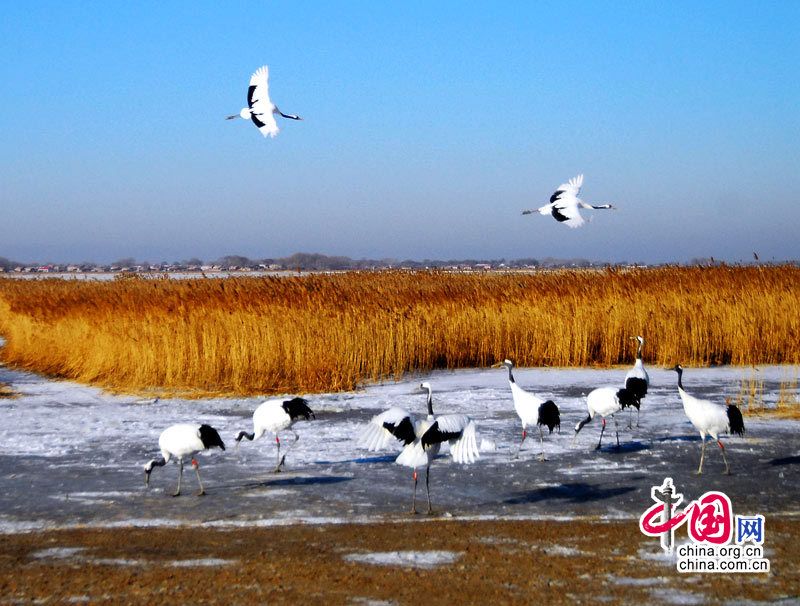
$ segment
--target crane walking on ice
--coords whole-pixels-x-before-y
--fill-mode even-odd
[[[414,489],[411,513],[416,513],[416,494],[418,477],[417,468],[425,466],[426,470],[426,487],[428,502],[428,513],[432,513],[429,484],[431,463],[439,452],[442,442],[449,442],[451,455],[455,462],[467,464],[472,463],[479,457],[475,423],[468,415],[456,414],[434,416],[432,404],[432,388],[428,382],[423,382],[419,388],[427,391],[427,404],[428,414],[425,419],[417,419],[400,407],[394,407],[372,418],[363,433],[361,442],[370,452],[384,448],[395,438],[405,445],[395,463],[413,468]]]
[[[315,415],[308,405],[308,401],[300,397],[295,397],[289,400],[277,399],[271,399],[264,402],[257,407],[253,415],[253,433],[248,433],[244,431],[240,431],[236,438],[237,448],[243,438],[253,441],[260,438],[267,432],[274,434],[277,446],[277,460],[274,472],[279,473],[284,462],[286,455],[299,439],[299,435],[291,428],[296,420],[302,418],[306,420],[315,419]],[[284,453],[282,458],[280,453],[281,447],[279,432],[288,428],[294,436],[294,442]]]
[[[208,425],[182,424],[177,424],[169,427],[160,434],[159,445],[161,452],[161,458],[151,460],[144,466],[146,487],[149,487],[150,475],[154,467],[165,466],[173,456],[178,459],[179,473],[177,489],[173,496],[179,496],[181,492],[181,486],[183,471],[183,459],[187,456],[192,456],[196,453],[216,446],[225,451],[225,446],[216,429]],[[198,497],[205,494],[199,473],[199,464],[196,459],[192,458],[191,463],[197,475],[199,487]]]
[[[685,413],[694,427],[699,431],[702,442],[700,464],[696,473],[701,475],[706,445],[706,435],[710,435],[717,443],[721,451],[725,465],[725,475],[730,474],[730,469],[723,444],[718,437],[720,433],[738,434],[743,437],[745,430],[742,414],[736,405],[722,405],[693,397],[685,392],[682,385],[682,379],[683,367],[679,364],[673,368],[678,374],[678,389],[683,405]]]
[[[589,209],[616,209],[612,204],[592,205],[585,203],[578,197],[584,179],[582,174],[557,187],[559,188],[551,195],[549,203],[537,209],[522,211],[523,216],[537,212],[543,215],[551,215],[559,222],[564,223],[573,229],[582,226],[585,222],[580,213],[580,208]]]
[[[542,426],[546,424],[551,434],[556,426],[560,429],[560,416],[559,409],[552,400],[544,400],[518,386],[513,375],[514,363],[507,359],[495,365],[495,367],[505,367],[508,371],[508,376],[515,409],[522,423],[522,438],[515,458],[519,457],[524,442],[527,436],[527,426],[537,424],[539,429],[542,451],[539,457],[539,461],[545,461]]]
[[[602,438],[606,425],[606,417],[614,417],[616,412],[621,410],[627,406],[632,406],[635,398],[632,392],[624,388],[618,389],[615,387],[602,387],[594,390],[588,394],[587,399],[588,416],[576,425],[573,444],[577,438],[577,435],[585,424],[589,423],[598,413],[602,418],[602,426],[599,440],[596,450],[601,449]],[[619,447],[618,427],[616,418],[614,418],[616,434],[617,447]]]
[[[635,399],[633,405],[637,411],[637,427],[639,427],[639,417],[641,401],[646,395],[649,385],[649,376],[643,365],[642,356],[642,349],[644,340],[642,336],[631,337],[638,341],[638,345],[635,364],[633,368],[626,374],[625,383],[625,388],[634,393]],[[632,411],[631,409],[628,428],[632,429]]]
[[[269,67],[265,65],[260,68],[251,76],[247,99],[248,106],[242,109],[239,114],[227,116],[227,120],[239,118],[251,120],[260,131],[264,137],[269,136],[274,138],[280,130],[275,119],[276,114],[285,118],[295,120],[302,120],[301,116],[281,112],[270,100],[268,88]]]

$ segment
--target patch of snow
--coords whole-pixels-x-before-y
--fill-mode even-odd
[[[89,564],[107,566],[143,567],[156,563],[151,561],[138,559],[118,558],[84,558],[83,561]]]
[[[201,559],[189,559],[172,561],[168,563],[169,566],[182,568],[187,567],[215,567],[231,565],[239,562],[237,560],[214,558],[203,558]]]
[[[361,597],[355,597],[350,599],[350,603],[352,604],[364,606],[393,606],[399,603],[398,602],[387,600],[378,600],[373,598]]]
[[[545,554],[546,552],[548,555],[569,556],[577,556],[588,555],[587,553],[581,550],[574,548],[566,546],[556,545],[544,547]]]
[[[365,563],[374,565],[430,569],[438,566],[451,564],[458,560],[462,554],[458,552],[432,550],[434,551],[401,551],[358,553],[344,555],[344,560],[360,563]]]
[[[700,594],[668,588],[666,589],[656,589],[650,592],[653,598],[668,604],[683,605],[687,605],[704,604],[708,602],[708,597]]]
[[[87,548],[81,547],[53,547],[34,552],[31,556],[37,559],[76,559],[86,564],[113,566],[148,566],[162,563],[155,561],[149,560],[122,558],[105,558],[91,557],[86,555]],[[234,564],[239,560],[215,558],[199,558],[168,561],[163,564],[172,567],[180,568],[199,567],[216,567]]]
[[[668,579],[664,577],[634,578],[636,577],[616,577],[612,575],[607,575],[609,580],[617,585],[630,586],[663,586],[668,583]]]
[[[39,559],[65,559],[74,557],[86,550],[84,547],[55,547],[51,548],[48,548],[37,551],[31,554],[32,557]]]

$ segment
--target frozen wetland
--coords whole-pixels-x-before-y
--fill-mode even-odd
[[[215,527],[286,525],[294,523],[343,523],[407,518],[412,486],[411,471],[394,463],[398,449],[373,454],[358,447],[358,434],[371,416],[393,405],[424,414],[425,395],[417,389],[422,379],[432,382],[436,413],[467,413],[477,421],[482,456],[475,465],[457,466],[444,452],[431,468],[431,490],[435,514],[463,519],[567,519],[572,517],[635,518],[650,504],[650,488],[670,475],[688,500],[712,489],[727,492],[739,514],[797,514],[800,494],[800,422],[745,415],[746,437],[723,437],[734,475],[724,476],[718,449],[709,447],[703,476],[695,476],[700,450],[699,436],[685,416],[676,390],[676,373],[650,367],[651,386],[641,410],[641,427],[628,429],[628,411],[618,414],[621,448],[615,448],[613,420],[608,423],[601,451],[594,450],[600,430],[599,418],[584,427],[573,446],[574,425],[586,414],[585,395],[596,386],[622,385],[626,370],[516,369],[517,384],[557,403],[561,411],[561,433],[545,434],[546,462],[539,462],[539,434],[533,427],[519,459],[512,459],[522,435],[504,369],[435,372],[397,382],[370,386],[358,392],[307,396],[318,419],[294,425],[301,439],[286,456],[286,471],[274,475],[275,443],[271,437],[242,443],[237,455],[234,437],[239,430],[251,430],[251,415],[261,398],[141,401],[68,382],[56,381],[0,367],[0,381],[9,385],[19,396],[0,399],[0,531],[15,532],[59,527],[174,526],[188,524]],[[178,422],[208,423],[218,429],[228,449],[201,453],[199,459],[207,496],[197,499],[195,475],[187,468],[183,497],[171,498],[178,472],[173,464],[154,470],[150,490],[145,490],[142,464],[158,454],[158,436],[165,427]],[[797,379],[799,367],[784,367],[685,369],[684,386],[690,393],[722,403],[728,395],[735,400],[741,379],[763,381],[764,401],[775,402],[781,382]]]

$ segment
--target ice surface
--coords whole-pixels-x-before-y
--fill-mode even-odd
[[[446,445],[429,471],[434,512],[457,519],[636,519],[650,503],[650,488],[670,475],[688,500],[713,488],[727,491],[738,513],[796,512],[800,494],[800,422],[745,415],[746,437],[724,438],[734,476],[721,476],[722,464],[717,448],[708,448],[703,477],[693,475],[699,460],[700,438],[683,413],[675,373],[650,367],[651,388],[641,407],[641,427],[628,429],[628,412],[617,414],[621,448],[615,448],[614,422],[608,422],[601,451],[595,449],[601,426],[598,418],[584,427],[573,446],[574,424],[586,415],[585,395],[597,386],[622,383],[627,369],[515,369],[517,384],[557,403],[561,411],[562,431],[544,435],[545,463],[537,461],[542,448],[537,431],[531,431],[518,459],[514,459],[521,439],[521,423],[516,416],[504,368],[437,372],[370,386],[356,392],[307,396],[318,419],[295,423],[300,439],[290,450],[291,434],[282,439],[286,461],[285,473],[273,474],[276,452],[274,437],[243,443],[237,453],[233,439],[239,430],[252,428],[251,413],[264,398],[158,399],[118,396],[71,382],[51,380],[0,366],[0,381],[9,384],[20,397],[0,400],[0,532],[20,532],[47,527],[198,524],[215,527],[407,520],[413,483],[410,471],[394,464],[400,443],[375,454],[358,448],[357,439],[365,423],[374,415],[395,405],[425,415],[425,394],[418,389],[421,379],[432,382],[434,412],[467,414],[476,420],[482,459],[467,467],[452,462]],[[177,467],[171,464],[153,471],[150,491],[144,489],[143,463],[158,455],[158,436],[165,427],[178,422],[208,423],[217,428],[229,448],[200,454],[200,469],[208,497],[195,499],[196,479],[190,468],[184,475],[183,498],[167,498],[177,482]],[[763,384],[766,402],[776,401],[780,383],[800,376],[800,366],[686,369],[683,380],[688,392],[720,402],[739,393],[739,382],[755,375]],[[427,507],[423,481],[418,486],[418,507]]]

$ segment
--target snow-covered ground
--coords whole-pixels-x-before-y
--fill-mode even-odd
[[[700,438],[686,419],[676,390],[676,373],[650,367],[651,389],[643,403],[640,428],[627,429],[628,411],[619,415],[621,449],[614,448],[614,421],[609,422],[601,451],[594,451],[600,429],[599,418],[584,427],[572,447],[575,423],[586,416],[585,396],[593,387],[622,384],[626,370],[516,369],[517,384],[555,401],[561,410],[562,432],[544,436],[547,462],[538,462],[539,432],[532,430],[519,459],[513,460],[521,435],[504,369],[436,372],[398,382],[371,386],[354,393],[308,396],[317,420],[295,424],[301,439],[286,457],[286,472],[274,475],[275,443],[271,437],[242,444],[237,455],[234,437],[239,430],[251,430],[251,416],[260,398],[139,401],[68,382],[55,381],[0,367],[0,381],[9,384],[20,397],[0,399],[0,531],[10,532],[77,524],[103,526],[204,524],[215,527],[325,522],[361,522],[385,519],[406,520],[411,501],[412,471],[393,463],[398,449],[373,454],[358,447],[358,435],[371,416],[393,405],[424,414],[425,396],[418,388],[421,379],[432,382],[436,413],[463,412],[475,418],[484,447],[479,462],[462,467],[443,454],[431,468],[431,490],[435,512],[464,519],[567,519],[577,516],[636,519],[650,504],[650,488],[670,475],[688,500],[714,488],[731,496],[735,513],[797,514],[800,494],[800,422],[745,416],[746,437],[724,438],[734,475],[724,477],[718,448],[709,446],[703,476],[693,475],[699,460]],[[150,491],[145,490],[142,464],[158,455],[158,436],[165,427],[178,422],[207,423],[217,428],[229,449],[199,456],[207,497],[193,497],[197,482],[190,467],[184,475],[184,496],[172,498],[178,471],[173,465],[153,470]],[[736,397],[742,380],[763,380],[764,398],[769,404],[777,399],[780,383],[798,378],[800,367],[686,369],[683,382],[688,392],[723,403],[726,396]],[[420,481],[418,497],[424,511],[424,481]]]

